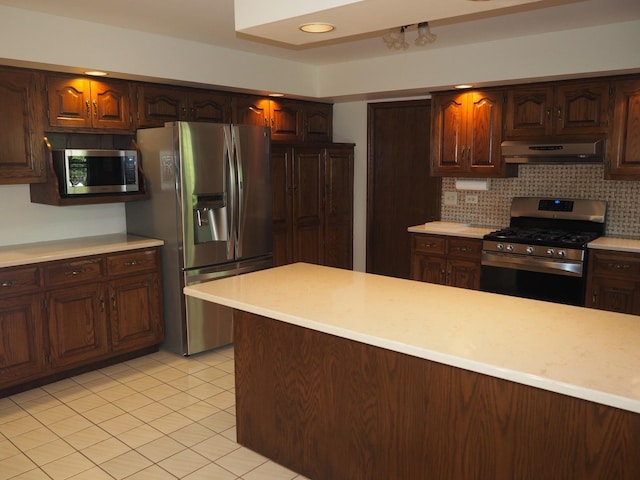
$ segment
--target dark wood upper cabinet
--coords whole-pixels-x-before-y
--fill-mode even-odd
[[[506,166],[502,160],[500,150],[504,94],[502,90],[462,92],[455,92],[434,94],[432,98],[431,157],[431,175],[438,176],[479,177],[502,177],[515,175],[515,170]]]
[[[143,128],[164,126],[165,122],[180,121],[193,121],[223,123],[229,123],[231,115],[231,96],[223,92],[168,87],[159,85],[142,84],[137,86],[137,126]]]
[[[76,131],[80,129],[131,132],[133,128],[130,103],[131,99],[129,82],[91,80],[86,78],[48,75],[46,81],[48,108],[48,125],[51,130]]]
[[[614,104],[613,123],[607,149],[606,158],[605,179],[616,179],[640,180],[640,79],[619,81],[614,83]]]
[[[278,142],[330,142],[332,138],[333,105],[329,104],[297,101],[284,99],[274,100],[252,95],[234,96],[233,103],[233,122],[239,124],[263,125],[271,127],[271,140]]]
[[[9,69],[0,69],[0,184],[16,184],[37,183],[45,181],[46,177],[44,162],[45,152],[43,139],[44,135],[43,120],[44,113],[42,108],[41,93],[38,88],[40,84],[40,76],[37,72]]]
[[[504,135],[505,139],[542,139],[553,136],[567,137],[594,136],[605,136],[608,130],[609,122],[610,81],[588,81],[513,87],[507,90],[507,101],[505,113]]]

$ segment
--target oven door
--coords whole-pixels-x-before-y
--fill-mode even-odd
[[[554,273],[531,271],[506,267],[482,265],[481,269],[480,290],[490,292],[552,302],[580,306],[584,306],[585,281],[583,277],[570,276]]]

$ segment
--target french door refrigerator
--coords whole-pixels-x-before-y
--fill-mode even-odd
[[[270,177],[270,138],[268,127],[188,122],[170,122],[163,127],[137,130],[137,139],[150,200],[126,203],[126,223],[128,233],[161,239],[165,242],[162,250],[165,341],[162,347],[187,356],[233,342],[231,309],[183,295],[184,286],[272,267],[272,207]]]

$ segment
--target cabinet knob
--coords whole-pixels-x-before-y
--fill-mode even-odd
[[[18,282],[15,280],[8,280],[10,281],[5,281],[0,284],[0,286],[4,288],[7,287],[11,287],[17,284]]]
[[[94,111],[94,118],[97,118],[98,115],[97,114],[98,111],[97,102],[96,100],[93,101]]]
[[[85,270],[83,269],[76,269],[78,270],[73,270],[64,272],[64,275],[67,276],[76,276],[85,272]]]
[[[90,117],[91,113],[91,106],[89,101],[88,100],[84,103],[86,103],[86,113],[87,117]]]

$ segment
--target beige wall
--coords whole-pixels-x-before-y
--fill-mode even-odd
[[[637,47],[640,43],[640,25],[638,21],[454,48],[407,52],[381,58],[318,67],[149,34],[46,15],[0,6],[0,64],[19,65],[55,70],[95,68],[119,73],[122,78],[167,80],[171,82],[210,85],[222,88],[285,92],[293,96],[335,98],[334,140],[356,143],[354,247],[355,268],[363,271],[365,264],[366,181],[366,98],[387,99],[397,98],[400,90],[425,97],[429,90],[462,82],[506,83],[525,79],[577,74],[591,75],[627,71],[640,71]],[[29,203],[28,185],[0,186],[0,245],[125,231],[124,208],[119,204],[81,207],[48,207]]]

